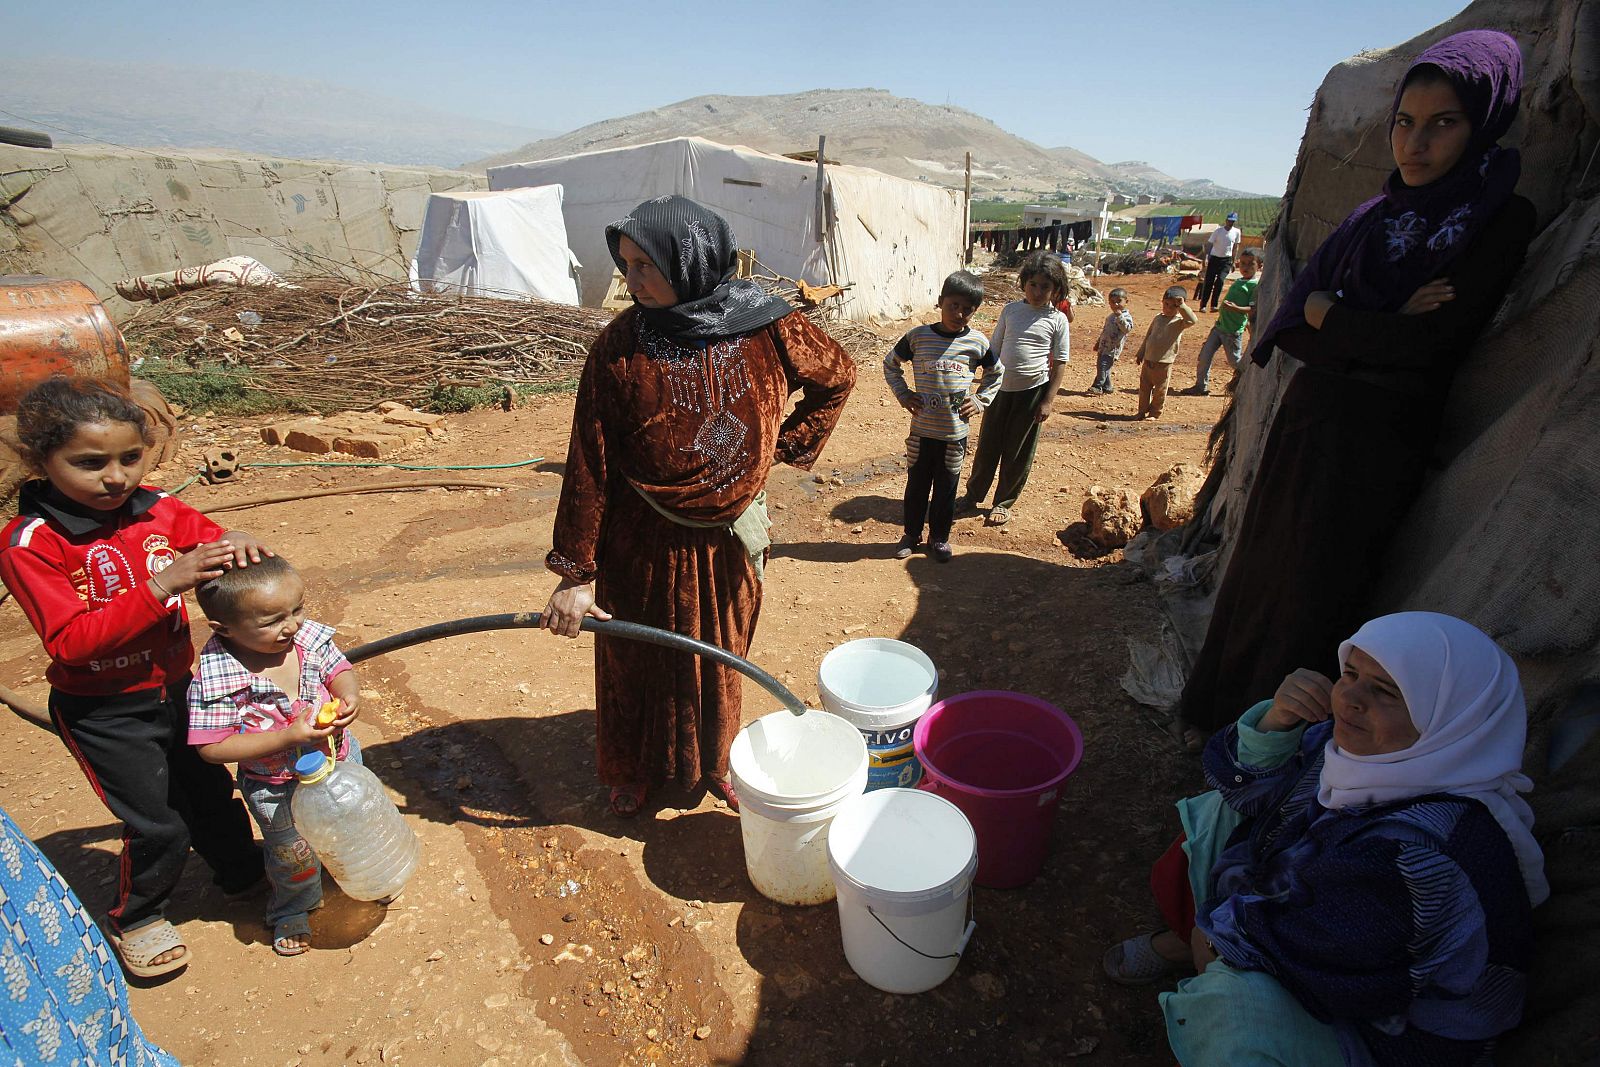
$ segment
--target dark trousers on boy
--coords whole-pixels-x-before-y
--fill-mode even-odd
[[[998,393],[983,415],[978,444],[966,494],[968,500],[975,505],[983,501],[995,479],[997,468],[999,476],[993,502],[993,507],[1011,509],[1027,482],[1035,456],[1040,427],[1034,416],[1049,387],[1048,382],[1025,390]]]
[[[951,532],[959,477],[966,452],[966,439],[947,441],[940,439],[914,436],[907,439],[908,474],[903,506],[903,522],[906,541],[912,544],[920,542],[925,524],[930,544],[948,543]]]
[[[1209,300],[1212,311],[1218,311],[1218,304],[1222,297],[1223,284],[1233,266],[1233,258],[1208,255],[1203,279],[1196,293],[1196,309],[1201,311]]]
[[[88,697],[52,690],[49,702],[51,716],[66,745],[106,807],[125,824],[115,899],[107,915],[115,933],[125,933],[162,918],[165,904],[180,879],[191,844],[213,870],[215,883],[231,894],[262,880],[264,859],[252,836],[250,820],[243,803],[233,797],[234,782],[226,767],[205,762],[187,742],[187,677],[166,689],[145,689],[119,695]]]

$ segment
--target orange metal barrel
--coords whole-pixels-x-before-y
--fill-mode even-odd
[[[129,379],[129,358],[124,339],[91,290],[80,282],[33,275],[0,275],[0,414],[14,414],[20,397],[32,386],[53,375],[108,378],[126,385]]]

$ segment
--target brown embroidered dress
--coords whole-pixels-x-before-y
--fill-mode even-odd
[[[596,603],[616,617],[685,634],[746,655],[761,606],[761,584],[742,543],[726,529],[685,527],[660,515],[640,493],[668,512],[698,523],[730,524],[756,499],[775,459],[807,470],[818,457],[855,382],[855,365],[835,341],[798,311],[752,333],[695,344],[671,340],[651,329],[634,308],[620,314],[596,339],[581,378],[565,475],[547,567],[567,579],[596,582]],[[671,777],[690,787],[704,776],[726,779],[729,746],[740,727],[740,681],[738,673],[698,657],[633,641],[596,635],[598,777],[607,785],[661,784]],[[788,397],[801,392],[793,414],[782,418]]]

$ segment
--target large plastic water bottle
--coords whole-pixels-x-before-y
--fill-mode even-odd
[[[315,751],[299,756],[294,769],[299,783],[290,802],[295,826],[345,893],[356,900],[387,901],[399,894],[417,867],[421,846],[374,774],[360,764],[332,761],[325,752]]]

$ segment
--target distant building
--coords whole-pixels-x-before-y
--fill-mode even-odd
[[[1176,203],[1176,197],[1172,194],[1168,194],[1161,197],[1161,203],[1166,204],[1171,204]]]
[[[1099,219],[1109,208],[1109,200],[1103,199],[1075,199],[1047,205],[1030,205],[1024,208],[1022,223],[1024,227],[1047,226],[1054,222],[1068,223]]]
[[[1138,194],[1135,201],[1137,205],[1152,205],[1158,202],[1154,194]]]
[[[1133,195],[1122,193],[1115,193],[1111,195],[1111,202],[1113,206],[1130,206],[1135,203],[1135,199]]]
[[[1110,205],[1107,199],[1077,199],[1049,205],[1029,205],[1024,208],[1020,225],[1025,228],[1048,226],[1056,223],[1067,225],[1083,222],[1095,222],[1095,237],[1099,238],[1099,221]]]

